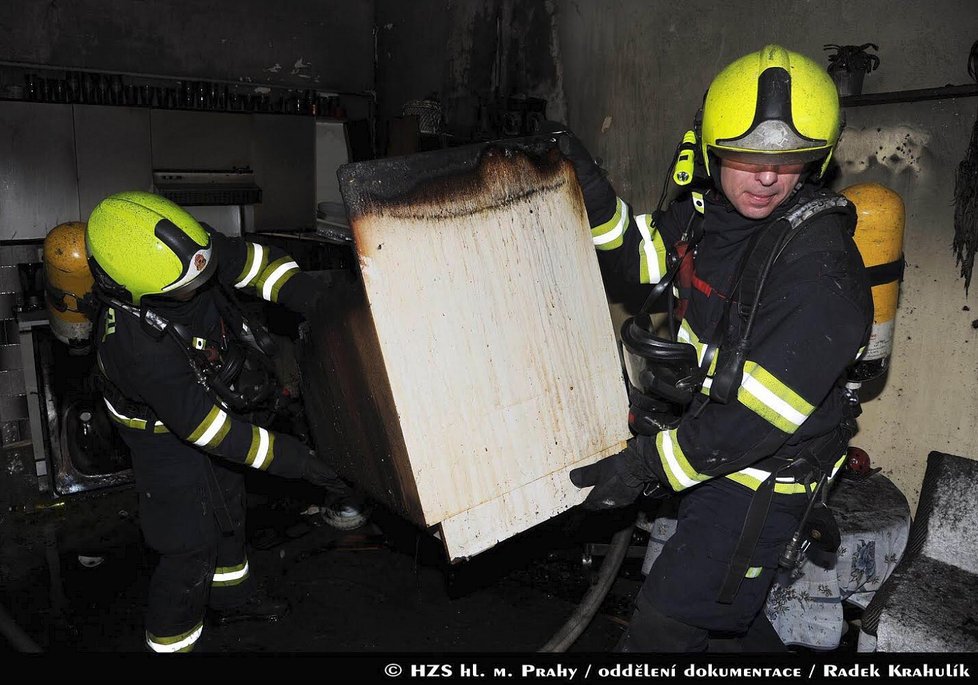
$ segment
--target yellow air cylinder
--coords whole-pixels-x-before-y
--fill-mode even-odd
[[[874,308],[874,320],[871,338],[864,356],[860,359],[861,381],[883,374],[888,364],[893,342],[895,318],[902,274],[905,210],[903,201],[899,194],[879,183],[863,183],[850,186],[839,191],[856,206],[857,222],[854,239],[870,275]]]
[[[67,222],[56,226],[48,232],[43,245],[43,259],[45,279],[45,298],[51,329],[56,338],[78,352],[85,352],[90,348],[93,322],[81,311],[80,300],[93,289],[93,277],[88,265],[85,243],[86,224],[82,222]]]

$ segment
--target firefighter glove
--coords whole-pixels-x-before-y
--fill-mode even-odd
[[[351,495],[352,490],[326,462],[319,458],[314,452],[310,452],[303,469],[302,478],[314,485],[324,488],[329,492],[338,496]]]
[[[607,179],[606,173],[577,136],[565,127],[553,133],[559,150],[573,165],[581,189],[587,212],[589,222],[592,227],[600,225],[610,220],[617,210],[617,194]],[[550,122],[552,129],[561,125]]]
[[[655,498],[667,496],[671,491],[662,485],[649,467],[644,457],[630,445],[620,453],[605,458],[593,464],[571,470],[569,474],[572,483],[579,488],[594,486],[581,506],[589,510],[603,510],[628,506],[641,496]]]

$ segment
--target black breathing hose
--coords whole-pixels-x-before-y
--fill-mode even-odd
[[[627,552],[635,524],[630,524],[614,535],[598,573],[598,579],[585,596],[571,616],[546,644],[537,651],[541,652],[565,652],[580,636],[592,620],[614,581]]]
[[[24,632],[14,620],[6,611],[2,605],[0,605],[0,633],[6,638],[16,651],[23,653],[41,653],[42,650],[27,633]]]

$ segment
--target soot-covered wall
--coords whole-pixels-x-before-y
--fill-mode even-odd
[[[181,0],[22,0],[0,4],[0,61],[119,72],[290,85],[328,90],[361,91],[373,88],[373,0],[357,0],[346,2],[311,2],[307,0],[212,2]]]

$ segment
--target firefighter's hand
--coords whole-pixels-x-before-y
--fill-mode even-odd
[[[605,223],[614,215],[617,209],[617,195],[607,178],[607,174],[600,166],[600,162],[593,157],[584,144],[571,130],[556,122],[547,122],[559,150],[573,165],[586,207],[589,222],[592,227]]]
[[[593,464],[571,470],[569,474],[572,483],[579,488],[594,486],[582,505],[586,510],[603,510],[628,506],[637,500],[642,495],[654,498],[667,496],[671,491],[662,485],[651,471],[641,455],[630,446],[622,452],[605,458]]]
[[[314,452],[310,452],[303,469],[302,478],[314,485],[324,488],[329,492],[338,495],[348,495],[353,491],[326,462],[319,458]]]
[[[552,135],[560,151],[573,165],[579,180],[583,188],[586,180],[605,175],[600,166],[600,162],[593,157],[579,138],[568,128],[559,122],[547,121],[544,129]]]
[[[572,131],[566,129],[555,134],[558,149],[574,166],[578,176],[586,176],[592,173],[601,173],[599,164],[589,152],[584,144]]]

